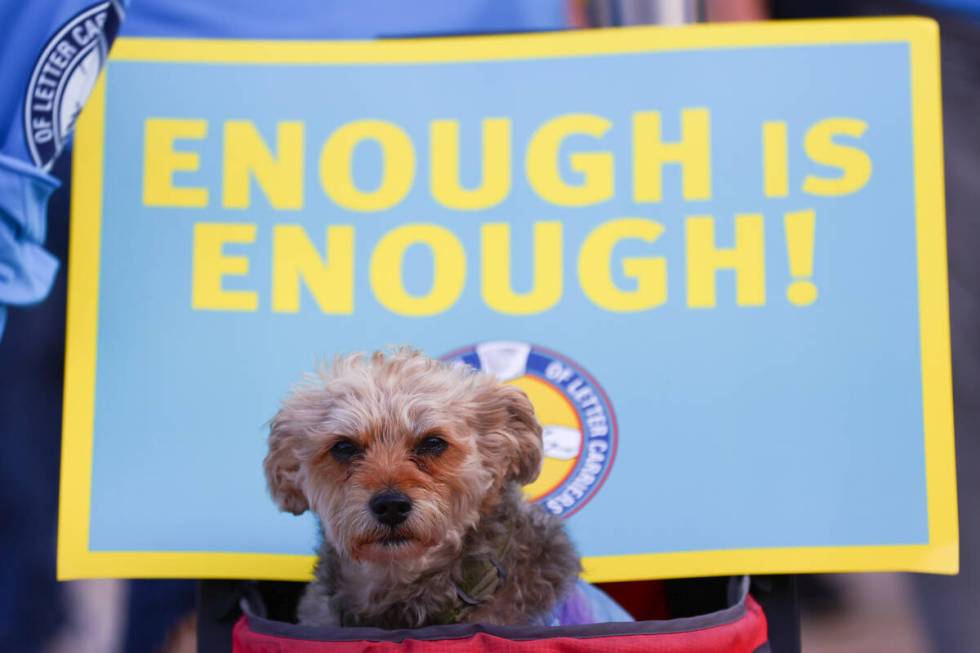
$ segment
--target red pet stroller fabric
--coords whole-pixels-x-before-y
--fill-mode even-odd
[[[760,607],[748,594],[748,578],[737,580],[729,607],[712,613],[680,619],[552,627],[532,626],[496,626],[476,624],[462,624],[406,630],[387,630],[372,628],[325,628],[301,626],[268,620],[249,613],[248,606],[233,631],[233,653],[363,653],[423,653],[445,651],[450,653],[495,652],[544,653],[601,651],[611,653],[769,653],[766,619]]]

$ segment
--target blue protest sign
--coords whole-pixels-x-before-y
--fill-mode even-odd
[[[592,580],[753,572],[900,569],[951,572],[957,557],[936,27],[926,20],[905,19],[592,32],[412,41],[332,43],[120,40],[79,124],[75,157],[60,560],[61,576],[309,577],[316,534],[312,518],[279,514],[267,495],[261,467],[268,421],[292,384],[321,358],[404,343],[481,368],[527,391],[544,426],[546,458],[541,477],[526,492],[568,522]]]

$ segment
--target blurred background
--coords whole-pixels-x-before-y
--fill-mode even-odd
[[[980,510],[980,431],[978,391],[980,355],[980,0],[935,0],[917,3],[881,0],[701,0],[412,0],[292,0],[288,3],[254,0],[134,0],[118,4],[125,13],[119,34],[137,36],[330,39],[551,30],[652,23],[678,25],[704,21],[732,21],[907,14],[933,16],[941,25],[952,336],[960,508],[961,574],[956,577],[892,574],[800,577],[804,652],[950,653],[980,651]],[[0,340],[0,440],[0,560],[0,651],[121,653],[156,651],[194,609],[194,584],[190,581],[54,581],[65,313],[70,152],[64,151],[50,172],[62,182],[50,200],[45,248],[62,263],[48,295],[11,303]],[[32,0],[29,13],[25,4],[10,2],[0,5],[0,22],[11,35],[49,19],[50,34],[68,4],[81,9],[101,3],[91,0]],[[0,129],[21,127],[7,110]],[[13,98],[4,98],[0,106],[7,108]]]

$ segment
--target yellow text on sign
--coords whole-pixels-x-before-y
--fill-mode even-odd
[[[544,221],[517,228],[505,223],[488,223],[481,225],[478,251],[468,251],[454,233],[441,225],[413,223],[399,226],[383,234],[370,248],[366,268],[374,300],[393,314],[415,317],[435,316],[453,308],[467,287],[468,257],[479,256],[479,289],[483,302],[491,311],[512,315],[532,315],[552,309],[563,297],[567,267],[573,266],[579,289],[592,304],[605,311],[627,313],[655,309],[667,302],[670,268],[657,243],[666,231],[664,224],[648,218],[626,217],[603,222],[590,231],[581,242],[569,250],[561,223]],[[268,305],[273,312],[299,312],[305,287],[323,313],[338,315],[354,313],[355,299],[357,229],[352,225],[330,225],[313,234],[297,224],[277,224],[270,229],[273,278]],[[712,308],[718,304],[717,279],[722,273],[734,276],[734,305],[748,307],[765,305],[766,259],[764,241],[764,217],[760,214],[741,214],[722,224],[711,216],[689,216],[685,222],[686,259],[683,271],[686,289],[685,305],[690,308]],[[240,289],[250,270],[249,258],[261,244],[255,225],[244,223],[199,223],[194,226],[192,286],[193,308],[200,310],[260,310],[258,291]],[[530,289],[518,291],[513,276],[511,231],[528,228],[533,237]],[[430,288],[412,293],[406,283],[404,257],[409,248],[418,246],[427,250],[432,271]],[[616,246],[627,243],[640,247],[642,254],[616,256]],[[735,237],[731,247],[719,246],[717,232],[723,228]],[[237,277],[236,290],[226,289],[225,282]]]
[[[634,111],[628,124],[616,124],[604,116],[583,113],[558,115],[536,126],[525,143],[514,141],[512,119],[505,117],[488,117],[475,124],[446,118],[431,120],[425,142],[416,142],[403,127],[385,120],[356,120],[338,126],[329,133],[313,139],[302,121],[282,121],[262,130],[248,120],[230,120],[213,130],[204,119],[152,118],[144,122],[143,201],[146,206],[203,209],[219,197],[223,209],[249,209],[258,189],[273,210],[301,210],[309,198],[304,182],[306,167],[316,161],[321,195],[345,211],[364,213],[388,212],[401,204],[423,180],[428,179],[427,190],[435,204],[454,211],[490,210],[510,197],[522,162],[524,181],[543,203],[554,206],[582,207],[599,205],[614,199],[617,177],[629,173],[629,201],[639,206],[658,203],[672,194],[688,202],[712,200],[712,166],[711,113],[706,107],[690,107],[668,116],[653,110]],[[819,196],[847,195],[864,188],[872,173],[871,159],[857,144],[869,126],[855,118],[834,117],[816,122],[806,130],[801,146],[808,160],[821,168],[804,175],[799,189],[805,194]],[[786,196],[790,186],[789,151],[798,144],[788,136],[785,122],[765,122],[762,133],[764,156],[759,169],[767,197]],[[221,138],[221,188],[209,189],[199,173],[206,163],[203,145],[208,138]],[[471,133],[479,144],[479,182],[469,187],[462,183],[463,133]],[[364,148],[377,150],[381,162],[370,184],[354,174],[355,153]],[[629,130],[629,151],[618,158],[608,142],[616,130]],[[664,189],[664,169],[675,165],[680,171],[679,188]],[[420,156],[419,147],[428,147],[428,156]],[[428,161],[428,170],[421,170],[419,161]],[[677,136],[667,137],[668,127]]]

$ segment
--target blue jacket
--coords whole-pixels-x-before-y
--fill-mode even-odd
[[[56,2],[11,2],[0,5],[0,25],[4,26],[4,37],[0,42],[0,61],[4,61],[4,73],[0,80],[0,333],[5,321],[6,305],[22,305],[40,301],[48,294],[58,266],[56,259],[44,250],[47,200],[59,182],[47,172],[67,141],[76,117],[95,82],[124,12],[123,1],[60,0]]]

